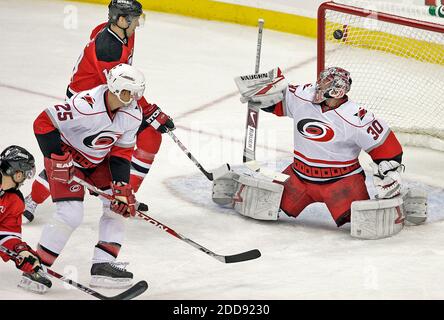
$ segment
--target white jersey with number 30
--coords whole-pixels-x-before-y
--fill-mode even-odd
[[[61,137],[63,143],[73,148],[77,151],[93,164],[97,164],[103,161],[114,146],[125,148],[130,148],[134,147],[136,140],[136,134],[142,121],[142,113],[136,102],[132,102],[129,106],[120,108],[116,111],[112,113],[107,104],[106,94],[108,89],[106,85],[101,85],[90,90],[83,91],[73,96],[67,103],[52,106],[45,110],[55,127],[59,130]],[[81,165],[77,160],[77,165]]]
[[[279,104],[274,113],[280,116],[287,116],[294,119],[294,160],[293,169],[302,178],[313,181],[326,181],[343,177],[362,172],[358,157],[362,149],[371,155],[373,159],[389,158],[403,152],[396,138],[385,121],[376,118],[373,114],[346,98],[340,106],[332,110],[321,105],[312,103],[315,92],[314,85],[309,84],[304,86],[288,86],[285,93],[285,104]]]

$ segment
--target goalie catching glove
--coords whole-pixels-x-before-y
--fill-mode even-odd
[[[391,160],[389,161],[382,161],[378,164],[372,162],[370,165],[373,170],[373,179],[377,192],[377,198],[382,199],[387,199],[395,197],[400,195],[402,182],[401,177],[401,172],[405,166],[395,161]]]
[[[242,103],[248,102],[260,108],[266,108],[278,103],[284,99],[284,92],[288,85],[287,81],[279,68],[275,68],[267,73],[254,74],[236,77],[235,82],[241,95],[240,99]]]

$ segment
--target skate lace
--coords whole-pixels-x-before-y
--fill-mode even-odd
[[[119,271],[123,271],[122,272],[126,271],[126,268],[129,263],[130,262],[110,262],[110,266],[115,269]]]

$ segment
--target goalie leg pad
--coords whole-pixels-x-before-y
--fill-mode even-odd
[[[403,205],[406,217],[406,221],[412,224],[417,225],[421,224],[425,222],[427,218],[427,195],[426,191],[418,188],[408,188],[406,192],[402,194],[403,201]]]
[[[238,187],[238,182],[233,179],[235,178],[239,178],[239,175],[232,172],[228,172],[223,176],[214,180],[213,182],[212,195],[212,200],[219,205],[225,205],[232,204],[234,195]]]
[[[280,184],[269,181],[263,180],[249,176],[242,175],[234,179],[234,180],[238,182],[238,187],[233,198],[233,204],[235,211],[244,216],[259,220],[277,220],[284,186]]]
[[[403,229],[405,216],[402,197],[399,196],[391,199],[374,199],[370,200],[354,201],[351,206],[351,236],[362,239],[380,239],[392,236],[398,233]]]

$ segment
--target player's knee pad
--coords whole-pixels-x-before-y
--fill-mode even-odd
[[[53,217],[44,227],[42,233],[39,243],[43,250],[42,252],[47,253],[47,257],[43,256],[43,257],[46,262],[46,264],[51,265],[64,248],[74,230],[74,229],[64,221],[60,220],[56,217]],[[39,255],[41,254],[39,251]]]
[[[82,201],[61,201],[56,203],[56,211],[54,215],[54,219],[64,223],[71,228],[75,229],[81,224],[83,220],[84,210]]]
[[[235,178],[239,178],[239,174],[233,172],[229,172],[221,177],[213,181],[212,196],[212,200],[219,205],[225,205],[232,204],[234,195],[236,191],[238,186],[238,182],[233,179]]]
[[[233,179],[238,183],[233,199],[234,207],[235,211],[245,216],[260,220],[278,220],[278,213],[280,209],[280,204],[284,188],[283,185],[270,181],[260,179],[245,175],[241,175]]]
[[[398,233],[403,229],[405,217],[402,196],[389,199],[374,199],[370,200],[354,201],[351,206],[351,236],[363,239],[379,239],[389,237]]]
[[[402,194],[404,211],[406,216],[406,221],[412,224],[417,225],[421,224],[425,222],[427,218],[427,194],[425,190],[417,188],[409,188],[404,192]]]
[[[63,201],[56,203],[56,211],[49,223],[44,226],[41,237],[39,242],[40,248],[38,252],[40,254],[46,265],[51,265],[63,249],[73,232],[81,223],[83,219],[83,202],[77,201]]]

